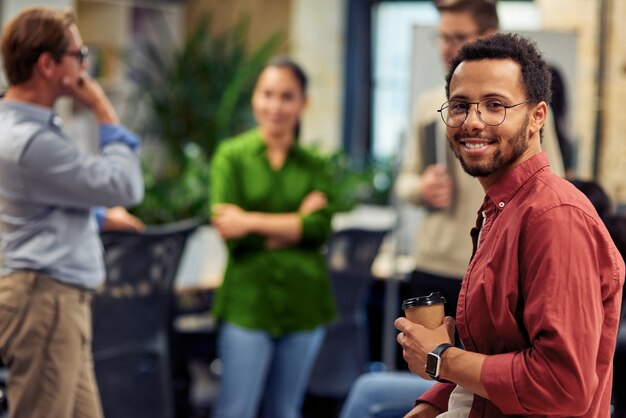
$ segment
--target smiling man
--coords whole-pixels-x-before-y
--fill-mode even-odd
[[[473,256],[463,279],[455,327],[464,348],[452,346],[455,323],[449,316],[439,328],[430,330],[402,318],[397,319],[398,340],[411,370],[423,377],[441,381],[422,396],[407,417],[488,418],[516,415],[539,417],[609,417],[610,411],[612,361],[618,324],[625,265],[591,203],[571,184],[550,172],[548,159],[541,149],[540,131],[546,120],[550,98],[550,73],[535,45],[523,37],[508,34],[493,36],[465,46],[451,64],[446,89],[449,101],[440,108],[450,147],[466,172],[478,179],[486,194],[473,233]]]
[[[426,208],[414,238],[412,253],[416,268],[403,291],[402,299],[427,294],[433,291],[441,291],[446,299],[446,314],[454,317],[462,279],[471,255],[471,243],[467,232],[473,226],[476,208],[480,206],[484,193],[476,180],[466,175],[451,151],[446,149],[444,127],[434,109],[439,108],[446,99],[443,83],[419,95],[414,111],[414,126],[406,144],[401,170],[395,184],[395,190],[401,200],[417,207]],[[436,36],[437,47],[444,68],[448,70],[452,59],[464,44],[496,34],[499,22],[495,0],[435,0],[434,4],[440,15]],[[543,147],[550,159],[551,171],[563,175],[563,166],[555,130],[550,119],[544,135]]]

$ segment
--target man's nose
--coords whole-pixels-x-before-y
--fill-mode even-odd
[[[480,116],[480,111],[477,103],[468,104],[469,107],[467,111],[467,115],[465,120],[463,124],[468,130],[479,128],[484,128],[484,123]]]

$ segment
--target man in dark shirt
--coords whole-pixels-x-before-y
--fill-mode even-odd
[[[568,182],[550,172],[547,156],[541,150],[540,131],[546,120],[550,98],[550,71],[534,44],[523,37],[508,34],[493,36],[465,46],[451,64],[446,87],[448,101],[440,110],[450,146],[466,172],[478,179],[486,194],[472,237],[474,245],[472,259],[464,277],[457,310],[456,329],[465,349],[451,346],[456,322],[449,316],[439,328],[430,330],[402,318],[397,319],[398,339],[411,370],[423,377],[442,381],[424,394],[407,417],[501,417],[509,415],[607,417],[610,413],[612,361],[618,324],[624,273],[624,263],[597,213],[587,198]]]

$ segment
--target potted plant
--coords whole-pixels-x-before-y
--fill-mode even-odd
[[[353,210],[358,204],[383,205],[389,205],[390,193],[394,167],[396,163],[395,159],[391,157],[368,160],[358,165],[343,151],[336,151],[329,156],[329,161],[333,178],[336,207],[339,212],[347,212]]]
[[[134,53],[127,58],[129,76],[136,89],[131,99],[133,112],[130,125],[148,141],[144,151],[144,171],[146,186],[145,201],[133,212],[147,223],[165,223],[192,216],[207,216],[209,162],[218,141],[248,129],[252,123],[249,101],[256,77],[265,63],[276,51],[283,37],[278,33],[271,35],[252,50],[247,47],[248,19],[242,19],[232,28],[216,35],[210,33],[211,16],[204,16],[192,29],[181,46],[176,48],[165,25],[157,31],[163,36],[158,42],[146,42]]]

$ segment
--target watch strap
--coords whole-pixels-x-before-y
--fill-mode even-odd
[[[443,352],[449,348],[453,347],[455,345],[448,343],[443,343],[439,345],[436,348],[431,351],[431,353],[436,355],[441,356]]]
[[[441,361],[441,357],[446,350],[452,347],[454,347],[454,345],[449,343],[443,343],[439,345],[428,354],[430,355],[434,355],[438,357],[439,358],[439,362]],[[429,375],[429,376],[435,380],[442,382],[447,382],[446,380],[439,378],[439,376],[431,373],[427,370],[426,371]]]

